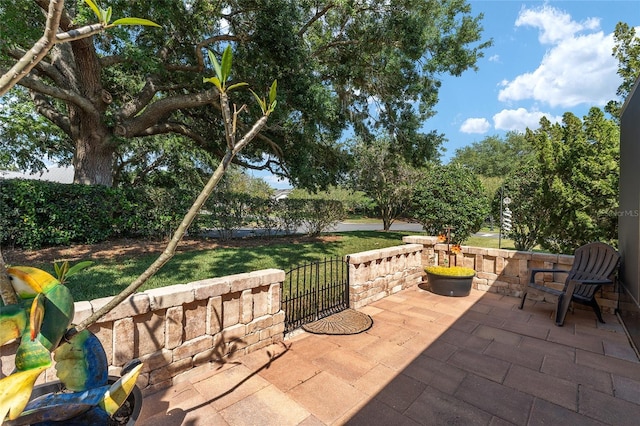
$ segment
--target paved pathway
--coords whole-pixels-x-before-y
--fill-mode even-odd
[[[146,396],[139,425],[370,425],[509,425],[565,424],[570,425],[637,425],[640,418],[640,363],[616,317],[605,315],[606,324],[598,324],[592,311],[578,309],[569,313],[564,328],[553,325],[553,305],[528,301],[524,310],[516,309],[518,299],[474,291],[469,297],[453,298],[435,295],[415,286],[361,309],[372,316],[375,325],[367,332],[349,336],[329,336],[304,333],[275,345],[197,374],[186,374],[172,388]]]

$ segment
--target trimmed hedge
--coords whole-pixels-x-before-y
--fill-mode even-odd
[[[170,237],[197,196],[195,192],[173,189],[147,187],[127,189],[56,183],[43,181],[18,179],[0,180],[0,245],[33,249],[47,246],[62,246],[74,243],[91,244],[112,238],[123,237],[163,238]],[[219,192],[213,194],[204,207],[204,211],[192,224],[189,232],[197,236],[203,228],[217,230],[221,238],[231,238],[233,231],[243,227],[257,227],[264,230],[266,235],[293,232],[303,225],[310,235],[316,235],[337,224],[346,215],[342,202],[330,200],[285,199],[281,201],[252,197],[246,194]]]
[[[51,245],[66,245],[72,242],[93,243],[104,240],[113,234],[113,218],[119,207],[119,193],[115,190],[105,187],[92,187],[81,185],[71,185],[31,180],[12,179],[14,180],[0,180],[0,242],[4,245],[10,245],[31,249]]]

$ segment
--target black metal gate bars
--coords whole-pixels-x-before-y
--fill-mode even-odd
[[[282,290],[282,308],[285,312],[285,332],[289,332],[303,325],[347,309],[349,305],[349,287],[347,262],[339,257],[304,264],[293,268],[287,272]]]

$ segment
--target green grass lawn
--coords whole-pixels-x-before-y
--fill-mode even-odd
[[[219,248],[211,250],[180,252],[153,277],[141,290],[191,282],[198,280],[272,268],[287,270],[303,263],[370,250],[394,246],[403,244],[402,236],[416,234],[412,232],[354,231],[350,232],[327,234],[338,236],[338,240],[328,242],[324,241],[297,243],[278,243],[277,239],[269,244],[257,242],[256,246],[236,248]],[[76,276],[71,277],[67,284],[76,300],[88,300],[115,295],[125,288],[136,278],[156,259],[156,255],[147,255],[118,261],[100,261]],[[492,248],[498,248],[498,238],[473,236],[464,245]],[[513,241],[502,239],[501,248],[514,249]],[[53,272],[51,265],[33,265]]]
[[[303,263],[375,249],[401,245],[403,236],[413,234],[409,232],[356,231],[352,232],[330,234],[341,237],[336,241],[328,242],[288,243],[258,244],[254,247],[230,248],[218,248],[214,250],[193,251],[177,253],[141,290],[185,283],[208,278],[218,277],[270,268],[276,268],[286,270]],[[100,261],[81,273],[70,278],[67,284],[76,300],[86,300],[115,295],[125,288],[136,278],[156,259],[156,255],[147,255],[118,262]],[[52,271],[51,265],[40,265],[46,269]]]

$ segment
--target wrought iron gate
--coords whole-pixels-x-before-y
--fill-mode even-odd
[[[289,332],[303,325],[347,309],[349,305],[349,293],[348,270],[347,262],[340,257],[304,264],[293,268],[287,272],[283,285],[281,306],[285,313],[285,332]]]

